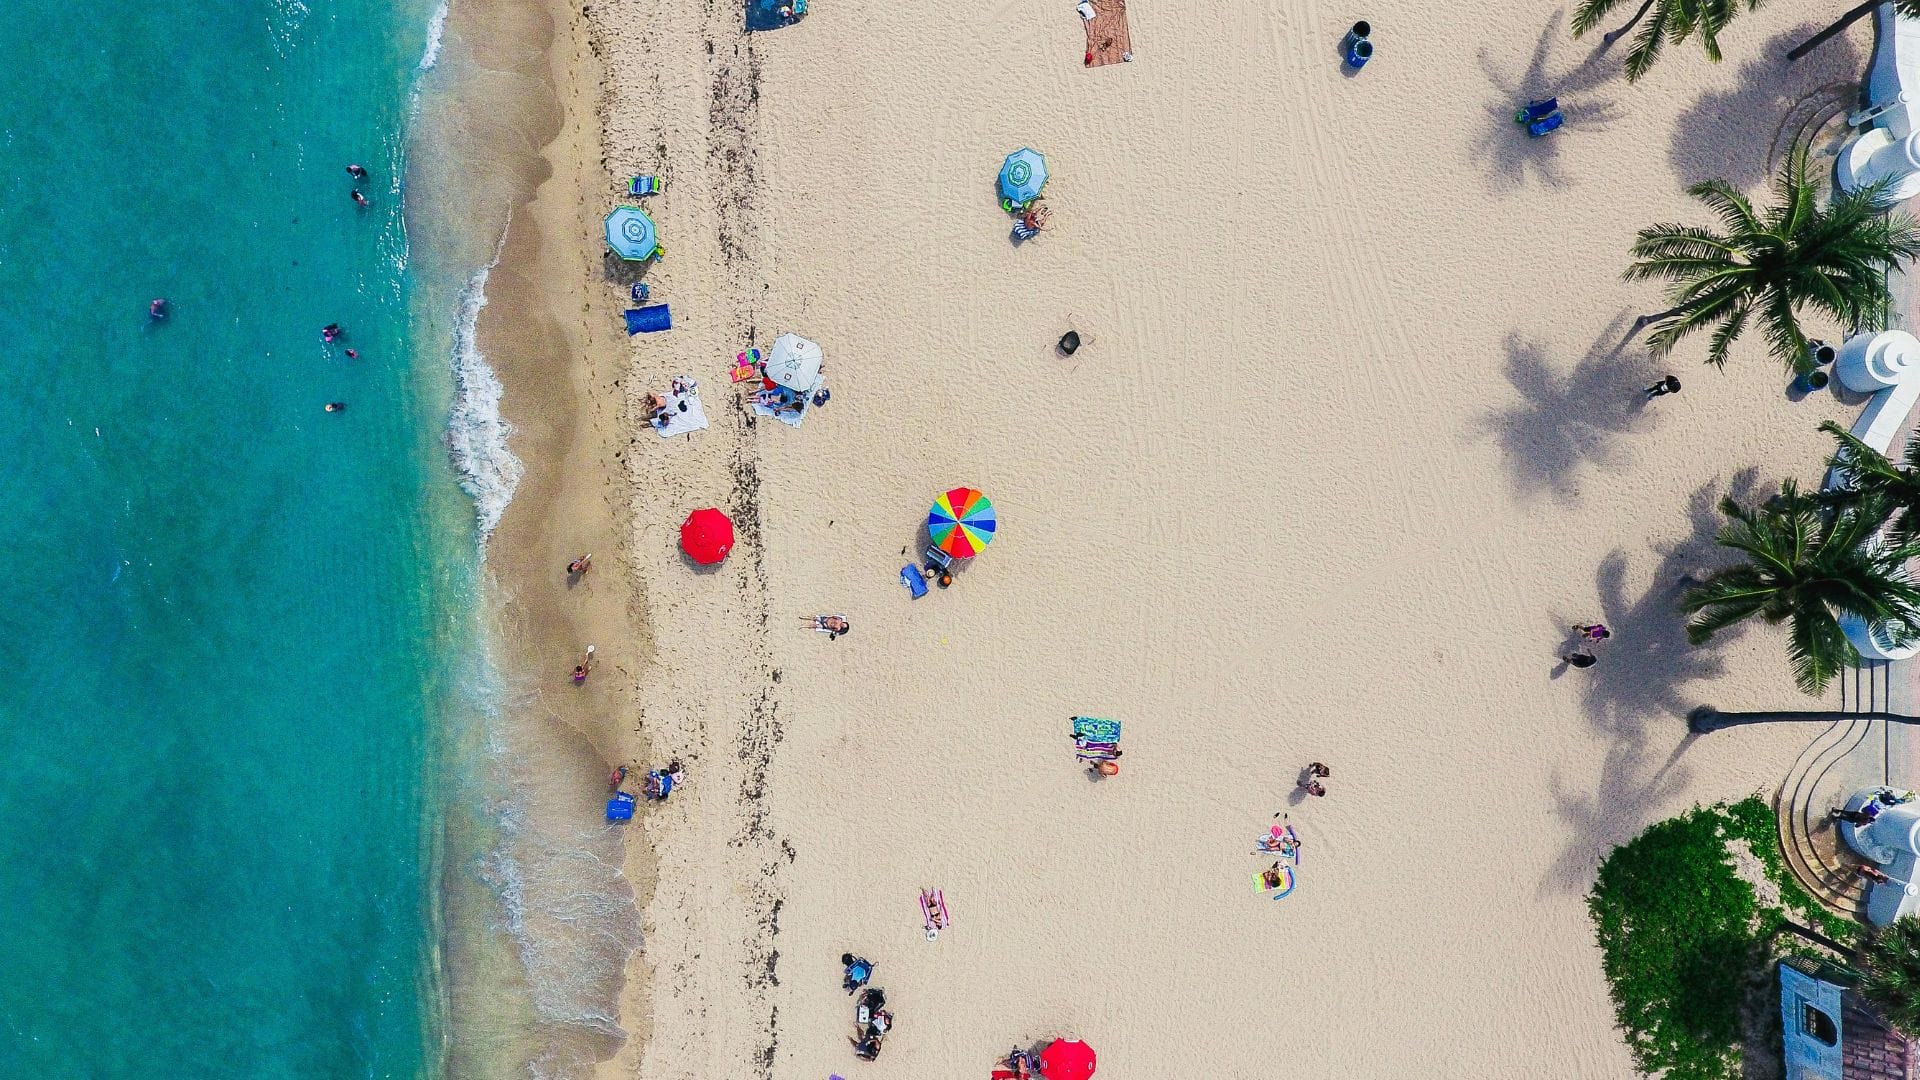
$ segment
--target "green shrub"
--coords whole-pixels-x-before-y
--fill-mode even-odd
[[[1670,1080],[1739,1080],[1744,1016],[1749,1008],[1767,1008],[1775,934],[1790,915],[1813,919],[1835,936],[1847,941],[1849,923],[1831,919],[1791,877],[1779,852],[1773,811],[1756,796],[1737,803],[1700,807],[1654,826],[1612,852],[1603,863],[1588,899],[1619,1024],[1640,1072]],[[1751,885],[1736,874],[1729,843],[1744,839],[1782,895],[1783,907],[1761,906]]]

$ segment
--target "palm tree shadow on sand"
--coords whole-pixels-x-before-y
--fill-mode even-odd
[[[1784,54],[1818,30],[1821,24],[1811,23],[1772,37],[1741,62],[1733,88],[1705,93],[1677,116],[1669,155],[1673,167],[1690,182],[1719,178],[1746,192],[1773,175],[1794,144],[1810,137],[1839,114],[1858,107],[1866,59],[1852,34],[1836,38],[1796,63],[1787,65]],[[1815,147],[1816,151],[1837,151],[1837,147]]]
[[[1578,499],[1578,480],[1583,464],[1603,466],[1614,460],[1616,442],[1646,417],[1639,379],[1622,365],[1624,331],[1633,317],[1623,312],[1614,318],[1572,370],[1564,375],[1549,362],[1542,347],[1514,332],[1506,340],[1505,376],[1521,400],[1491,414],[1482,421],[1502,448],[1515,492],[1528,499],[1549,495],[1566,504]]]
[[[1576,789],[1558,769],[1551,780],[1554,813],[1570,827],[1571,840],[1540,883],[1540,892],[1585,892],[1602,857],[1639,828],[1652,808],[1666,802],[1683,789],[1690,775],[1681,761],[1695,738],[1687,733],[1685,714],[1699,703],[1688,687],[1724,674],[1720,645],[1739,630],[1725,631],[1705,647],[1688,643],[1680,603],[1685,589],[1708,568],[1727,560],[1713,539],[1723,523],[1717,505],[1724,495],[1751,504],[1757,489],[1757,469],[1738,472],[1726,489],[1713,482],[1696,490],[1689,499],[1690,533],[1683,539],[1659,551],[1660,560],[1645,591],[1634,597],[1627,586],[1627,554],[1616,549],[1596,569],[1599,619],[1614,635],[1595,650],[1600,662],[1585,670],[1566,670],[1564,664],[1554,664],[1554,674],[1566,681],[1585,680],[1578,690],[1590,729],[1609,743],[1602,767],[1591,791]],[[1556,640],[1566,644],[1567,627],[1584,617],[1556,618]]]
[[[1603,128],[1622,114],[1613,99],[1588,93],[1621,75],[1619,59],[1609,58],[1607,46],[1600,46],[1574,68],[1553,73],[1552,53],[1573,40],[1564,26],[1565,11],[1557,11],[1548,19],[1525,69],[1515,75],[1501,71],[1485,48],[1476,57],[1497,98],[1486,106],[1488,121],[1483,134],[1473,143],[1474,160],[1484,164],[1490,186],[1511,187],[1537,182],[1552,187],[1566,187],[1574,182],[1558,159],[1565,139],[1581,131]],[[1529,100],[1559,97],[1567,124],[1559,131],[1534,139],[1513,117]]]

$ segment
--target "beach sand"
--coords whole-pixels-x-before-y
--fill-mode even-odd
[[[617,939],[620,1040],[597,1045],[603,1077],[978,1077],[1010,1046],[1072,1033],[1100,1050],[1103,1077],[1307,1075],[1487,1077],[1628,1076],[1583,902],[1597,862],[1615,844],[1691,803],[1771,792],[1813,732],[1785,725],[1686,738],[1688,708],[1799,707],[1778,634],[1754,629],[1689,648],[1675,610],[1681,576],[1713,566],[1717,497],[1817,475],[1829,443],[1815,425],[1858,410],[1830,395],[1794,402],[1756,336],[1722,373],[1700,367],[1704,339],[1659,362],[1620,340],[1634,315],[1664,307],[1655,289],[1618,280],[1634,230],[1656,220],[1707,221],[1683,186],[1713,175],[1758,188],[1797,122],[1845,100],[1864,63],[1865,25],[1790,70],[1777,59],[1810,26],[1791,8],[1744,16],[1718,67],[1682,47],[1635,87],[1551,14],[1512,0],[1441,11],[1399,0],[1372,7],[1376,59],[1354,75],[1335,56],[1349,15],[1230,4],[1129,6],[1135,62],[1083,71],[1084,35],[1070,3],[931,7],[822,0],[799,26],[747,37],[734,10],[616,0],[552,13],[556,133],[491,279],[481,329],[528,472],[490,547],[519,725],[575,772],[572,811],[596,818],[606,764],[685,759],[687,785],[623,831],[645,945]],[[792,329],[822,343],[834,399],[800,430],[750,421],[724,376],[734,352]],[[662,172],[668,191],[649,202],[670,255],[646,272],[676,328],[627,340],[618,330],[626,277],[603,257],[598,219],[638,172]],[[1001,532],[951,588],[911,602],[897,580],[936,492],[965,483],[993,496]],[[1053,228],[1016,248],[992,186],[1002,156],[1025,144],[1048,155]],[[899,1019],[877,1064],[853,1061],[838,958],[868,955]],[[700,379],[712,429],[667,443],[635,421],[638,396],[683,372]],[[1254,894],[1251,845],[1285,811],[1306,840],[1297,891],[1276,903]],[[740,542],[717,571],[692,567],[675,548],[679,521],[707,504],[734,516]],[[1066,738],[1073,713],[1124,721],[1122,774],[1090,783]],[[1553,92],[1567,109],[1565,131],[1530,142],[1510,119],[1520,101]],[[1592,670],[1560,665],[1570,623],[1614,627]],[[955,925],[926,942],[915,897],[943,887]],[[1294,780],[1309,759],[1331,764],[1328,798],[1300,800]],[[836,642],[798,625],[817,611],[846,612],[856,631]],[[588,640],[602,663],[580,692],[563,675]],[[1637,391],[1671,370],[1686,389],[1643,407]],[[560,569],[587,548],[597,568],[571,591]],[[1090,341],[1071,361],[1050,347],[1071,326]]]

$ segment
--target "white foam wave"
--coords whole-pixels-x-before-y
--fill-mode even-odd
[[[435,68],[441,47],[445,23],[448,13],[450,0],[441,0],[430,20],[425,48],[418,65],[419,70],[426,71]]]
[[[524,472],[524,465],[512,452],[507,442],[515,431],[499,412],[504,389],[479,348],[476,329],[479,316],[487,303],[485,288],[490,271],[498,264],[505,240],[504,230],[492,261],[475,272],[460,296],[452,353],[454,396],[448,423],[447,443],[461,486],[474,501],[482,546],[498,523]]]
[[[483,860],[479,874],[500,900],[503,925],[519,953],[537,1013],[543,1020],[617,1039],[626,1037],[613,1012],[627,961],[640,942],[638,914],[632,891],[617,863],[622,851],[616,829],[570,829],[551,821],[535,826],[524,803],[518,800],[496,807],[503,842]]]

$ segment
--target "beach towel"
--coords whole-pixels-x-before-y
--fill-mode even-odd
[[[811,396],[825,385],[822,377],[798,397],[801,406],[798,410],[788,409],[775,409],[756,402],[750,406],[756,414],[772,418],[794,428],[800,428],[811,405]]]
[[[1083,21],[1086,31],[1086,67],[1095,67],[1131,60],[1132,54],[1125,0],[1090,0],[1097,12],[1092,19]]]
[[[1117,744],[1121,733],[1120,721],[1077,716],[1072,718],[1073,724],[1073,736],[1077,741],[1095,743]]]
[[[669,397],[668,402],[667,422],[663,425],[656,425],[655,430],[663,438],[671,438],[708,428],[709,423],[695,387],[683,394]],[[686,406],[685,411],[680,410],[682,403]]]
[[[627,309],[624,313],[627,331],[630,336],[640,333],[650,333],[671,329],[671,318],[668,304],[660,304],[636,309]]]
[[[1295,887],[1296,879],[1292,869],[1282,865],[1278,870],[1280,885],[1276,887],[1267,886],[1263,872],[1253,874],[1254,891],[1258,893],[1270,893],[1270,899],[1277,900],[1287,896]]]

